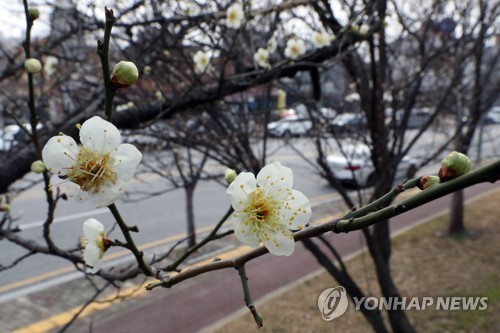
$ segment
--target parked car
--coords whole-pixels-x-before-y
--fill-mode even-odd
[[[407,124],[407,129],[419,129],[423,127],[429,120],[432,116],[432,113],[429,108],[415,108],[410,111],[410,113]],[[396,116],[397,125],[400,126],[402,121],[403,115],[402,111],[399,111]]]
[[[484,123],[489,124],[499,124],[500,122],[500,106],[494,106],[496,107],[492,107],[484,116]]]
[[[367,145],[359,143],[353,144],[350,143],[342,145],[342,152],[327,156],[327,163],[336,178],[344,185],[364,187],[373,185],[377,181],[374,167],[370,157],[371,155],[370,149]],[[417,165],[417,161],[411,157],[405,156],[399,164],[396,173],[395,179],[400,180],[412,177],[416,171]]]
[[[290,116],[268,124],[267,128],[269,135],[276,137],[282,137],[301,136],[308,135],[312,127],[312,122],[306,119],[302,119],[292,116]]]
[[[19,142],[26,140],[28,140],[28,135],[16,124],[11,124],[4,127],[0,129],[0,151],[8,151]],[[29,130],[31,129],[31,125],[29,123],[25,123],[24,126]],[[43,127],[41,123],[38,122],[37,129],[41,129]]]
[[[330,125],[330,132],[334,134],[345,134],[357,132],[366,128],[367,124],[366,118],[364,114],[358,113],[342,113],[333,119]]]

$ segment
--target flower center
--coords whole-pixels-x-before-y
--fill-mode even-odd
[[[270,212],[267,206],[265,201],[264,201],[257,203],[255,207],[256,217],[259,221],[264,221],[270,214]]]
[[[113,171],[110,164],[110,153],[101,155],[84,147],[81,147],[76,158],[76,162],[68,174],[69,179],[79,185],[84,192],[91,191],[95,193],[99,192],[102,185],[108,183],[114,184],[116,181],[116,175]]]
[[[274,217],[279,209],[278,202],[271,197],[265,197],[261,187],[257,187],[252,193],[247,207],[245,211],[247,215],[246,223],[253,223],[256,228],[262,229],[264,223],[268,228],[273,228],[276,222]]]
[[[229,20],[233,22],[237,20],[238,19],[237,14],[235,11],[231,11],[228,16],[229,16]]]

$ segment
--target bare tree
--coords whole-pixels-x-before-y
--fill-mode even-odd
[[[114,11],[106,9],[103,22],[97,8],[83,8],[77,3],[57,9],[60,29],[45,39],[31,42],[30,29],[34,22],[25,3],[27,28],[23,53],[2,48],[0,62],[0,102],[27,135],[28,140],[13,140],[0,167],[0,192],[9,197],[14,184],[28,172],[33,161],[41,158],[41,148],[52,134],[62,132],[73,137],[79,136],[75,125],[96,114],[101,114],[132,136],[146,129],[157,145],[152,154],[158,153],[153,169],[171,181],[171,185],[185,187],[187,200],[189,247],[173,258],[173,248],[146,258],[136,245],[133,234],[138,228],[127,224],[114,204],[108,207],[125,241],[115,240],[112,245],[127,248],[135,258],[135,265],[98,272],[103,279],[115,283],[143,275],[157,278],[147,288],[169,287],[200,274],[231,267],[238,269],[246,302],[258,325],[262,322],[251,299],[245,268],[247,262],[266,253],[266,247],[260,247],[235,259],[215,262],[175,274],[191,255],[208,243],[233,233],[220,229],[232,213],[231,207],[207,236],[200,240],[194,238],[193,192],[209,160],[240,171],[259,172],[268,157],[267,124],[271,117],[270,103],[274,89],[278,87],[310,94],[305,98],[299,94],[294,95],[308,107],[318,154],[317,165],[311,162],[341,194],[351,211],[341,219],[293,233],[295,241],[302,241],[321,264],[355,296],[364,294],[332,245],[320,236],[329,231],[342,232],[362,229],[383,295],[397,298],[400,293],[391,275],[391,251],[389,218],[451,192],[488,180],[498,175],[499,163],[424,192],[398,205],[391,204],[398,192],[417,186],[418,177],[394,188],[393,183],[399,163],[438,120],[444,119],[454,126],[445,140],[421,164],[431,162],[462,132],[470,143],[480,117],[496,90],[486,89],[483,53],[489,24],[496,21],[498,7],[490,8],[481,1],[479,19],[464,6],[463,14],[471,13],[471,30],[461,36],[444,35],[442,24],[447,13],[439,2],[419,7],[423,21],[398,3],[379,0],[364,2],[340,2],[343,11],[334,10],[329,1],[294,0],[253,6],[248,0],[243,2],[245,18],[240,28],[232,29],[224,23],[228,1],[192,2],[192,7],[181,1],[169,1],[126,4],[116,1]],[[370,147],[372,164],[378,176],[367,204],[361,200],[359,209],[328,166],[325,149],[333,142],[342,150],[341,138],[328,134],[329,120],[321,116],[322,74],[333,64],[343,69],[359,98],[360,112],[366,120],[366,135],[361,138]],[[15,259],[9,267],[36,253],[52,255],[71,262],[80,270],[86,270],[77,248],[65,248],[54,242],[51,232],[58,203],[67,196],[52,185],[46,169],[42,174],[48,210],[41,241],[31,239],[16,226],[11,215],[3,212],[0,228],[2,240],[28,250],[30,254]],[[469,123],[449,120],[447,116],[450,93],[469,84],[467,64],[472,64],[474,94],[466,99],[474,112]],[[109,64],[122,59],[133,60],[141,71],[141,80],[129,90],[119,89],[109,81]],[[59,70],[52,74],[32,75],[20,86],[12,84],[24,76],[23,63],[25,58],[36,57],[44,59],[56,55]],[[285,40],[310,35],[325,30],[331,38],[322,48],[310,45],[293,59],[287,55]],[[403,310],[388,311],[389,324],[394,332],[414,332]],[[412,112],[419,107],[430,107],[431,111],[426,123],[409,137],[407,129]],[[378,333],[389,331],[379,311],[364,311],[364,315]],[[277,41],[277,52],[269,52],[268,66],[262,66],[254,56],[259,48],[266,48],[274,37]],[[398,18],[400,32],[395,39],[385,28],[388,13]],[[203,51],[210,61],[201,70],[192,56]],[[339,262],[337,267],[312,238],[317,238]],[[251,111],[248,101],[250,97],[259,99],[261,105]],[[290,30],[298,22],[305,35]],[[150,125],[166,124],[155,132]],[[490,94],[483,102],[480,96],[485,90]],[[175,170],[174,179],[164,168]],[[173,261],[163,266],[163,260],[170,257]],[[121,109],[114,105],[134,105]],[[164,159],[164,151],[171,155]]]

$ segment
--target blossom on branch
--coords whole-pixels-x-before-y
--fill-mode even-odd
[[[193,57],[193,61],[195,65],[195,71],[198,73],[202,73],[206,71],[209,65],[209,56],[204,52],[200,50],[198,51],[197,51]]]
[[[90,200],[98,207],[109,206],[124,193],[125,186],[132,178],[143,156],[136,147],[130,144],[121,144],[121,134],[114,125],[95,115],[80,126],[80,147],[72,137],[64,135],[55,136],[50,139],[42,150],[43,161],[48,170],[60,176],[77,184]]]
[[[257,52],[254,55],[254,60],[257,64],[259,67],[266,68],[266,69],[271,67],[269,63],[269,53],[266,49],[260,48],[259,48]]]
[[[370,29],[370,26],[368,24],[364,23],[365,24],[360,25],[358,29],[359,34],[363,36],[365,36],[369,33]]]
[[[58,60],[56,57],[52,56],[47,56],[45,59],[45,61],[43,67],[44,72],[47,76],[51,76],[56,72],[58,64]]]
[[[277,46],[277,42],[275,38],[273,36],[272,38],[268,40],[266,48],[269,53],[270,54],[274,54],[272,53],[276,52]]]
[[[111,241],[106,237],[103,226],[98,220],[91,218],[84,222],[82,229],[83,229],[83,235],[81,238],[81,242],[83,257],[85,264],[92,267],[91,273],[94,274],[102,267],[102,259],[106,250],[110,247]]]
[[[331,41],[332,39],[331,35],[326,32],[315,32],[313,36],[313,42],[316,48],[321,48],[326,47],[331,45]]]
[[[287,45],[285,49],[285,56],[289,58],[294,60],[305,54],[305,46],[303,40],[299,40],[295,38],[292,38],[287,41]]]
[[[294,250],[294,240],[292,230],[299,230],[305,227],[311,216],[311,207],[308,198],[298,190],[292,190],[293,182],[292,170],[283,166],[278,162],[264,166],[255,179],[254,173],[246,172],[240,173],[230,185],[227,191],[234,209],[234,231],[237,238],[242,242],[255,248],[262,242],[270,252],[276,255],[291,255]]]
[[[240,28],[244,18],[244,12],[242,7],[240,3],[236,2],[229,6],[226,12],[226,26],[229,28],[238,29]]]

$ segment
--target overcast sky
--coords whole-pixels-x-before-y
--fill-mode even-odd
[[[0,0],[0,37],[3,39],[23,39],[26,29],[26,22],[24,18],[24,8],[21,0]],[[39,8],[41,12],[40,19],[36,21],[32,29],[33,36],[42,36],[48,33],[49,26],[48,22],[50,15],[50,7],[46,3],[51,1],[33,0],[29,2],[30,4]]]

